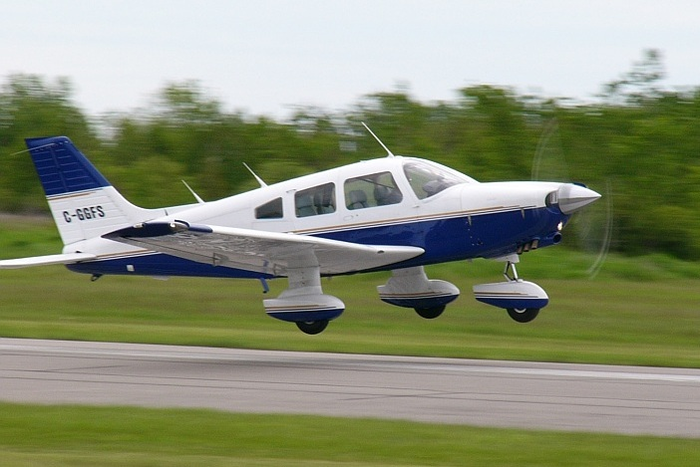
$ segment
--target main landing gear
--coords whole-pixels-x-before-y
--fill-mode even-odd
[[[343,313],[345,306],[341,300],[333,296],[324,294],[321,287],[319,267],[313,263],[303,267],[288,269],[289,287],[276,298],[263,300],[264,306],[268,315],[274,318],[293,323],[304,333],[314,335],[323,332],[331,321]],[[457,287],[446,281],[428,279],[422,266],[391,271],[393,275],[386,284],[377,288],[382,301],[397,306],[414,309],[419,316],[426,319],[434,319],[440,316],[448,304],[456,299],[460,292]],[[510,317],[518,323],[527,323],[536,318],[541,308],[545,307],[549,300],[545,291],[536,284],[522,280],[518,276],[515,264],[518,260],[517,255],[503,259],[507,262],[504,271],[505,282],[476,285],[472,288],[477,300],[490,305],[505,309]]]
[[[539,313],[540,309],[546,306],[549,300],[545,291],[535,283],[524,281],[518,277],[516,266],[518,256],[506,258],[506,265],[503,274],[507,282],[474,285],[473,290],[476,300],[494,306],[505,309],[510,317],[517,322],[526,323],[535,319]]]
[[[458,298],[460,291],[455,285],[445,281],[428,279],[422,266],[391,271],[393,275],[386,284],[377,287],[381,300],[392,305],[408,308],[413,308],[420,317],[427,319],[434,319],[440,316],[445,309],[447,304]]]
[[[310,335],[316,335],[325,330],[330,321],[340,316],[345,308],[344,303],[338,298],[323,293],[320,280],[320,269],[317,264],[296,268],[288,269],[289,288],[281,293],[278,298],[262,300],[267,314],[274,318],[289,322],[294,322],[301,331]]]

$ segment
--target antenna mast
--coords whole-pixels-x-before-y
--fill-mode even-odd
[[[205,204],[205,202],[190,186],[185,180],[181,180],[182,182],[187,188],[190,192],[195,198],[199,204]]]
[[[372,131],[364,122],[360,122],[365,128],[384,149],[387,153],[388,157],[395,157],[394,155],[384,144]]]
[[[243,164],[248,171],[249,171],[259,184],[261,188],[263,187],[267,187],[268,185],[244,162],[243,163]]]

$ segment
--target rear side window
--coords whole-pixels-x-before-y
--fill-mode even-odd
[[[390,172],[383,172],[347,179],[344,185],[345,202],[348,209],[353,210],[379,206],[390,205],[400,203],[403,199],[403,195],[396,185],[393,177]]]
[[[305,217],[326,214],[335,212],[336,208],[335,197],[335,185],[332,183],[325,184],[296,192],[295,197],[295,205],[296,217]]]
[[[273,200],[260,206],[255,209],[255,219],[274,219],[283,218],[283,205],[282,198],[277,198]]]

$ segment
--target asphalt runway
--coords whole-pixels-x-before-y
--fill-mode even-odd
[[[540,363],[245,350],[193,347],[14,339],[0,339],[0,401],[48,404],[125,405],[129,406],[207,408],[236,412],[309,414],[396,419],[482,426],[655,435],[700,438],[700,370],[686,369]]]

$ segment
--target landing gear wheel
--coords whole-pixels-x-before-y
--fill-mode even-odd
[[[528,323],[536,318],[541,308],[507,308],[508,315],[517,322],[522,323]]]
[[[423,318],[428,319],[434,319],[438,317],[442,314],[446,307],[445,305],[429,308],[415,308],[416,313]]]
[[[320,333],[325,330],[328,325],[329,321],[327,320],[319,320],[315,321],[311,321],[307,322],[300,321],[296,322],[297,327],[306,334],[311,335],[315,335]]]

